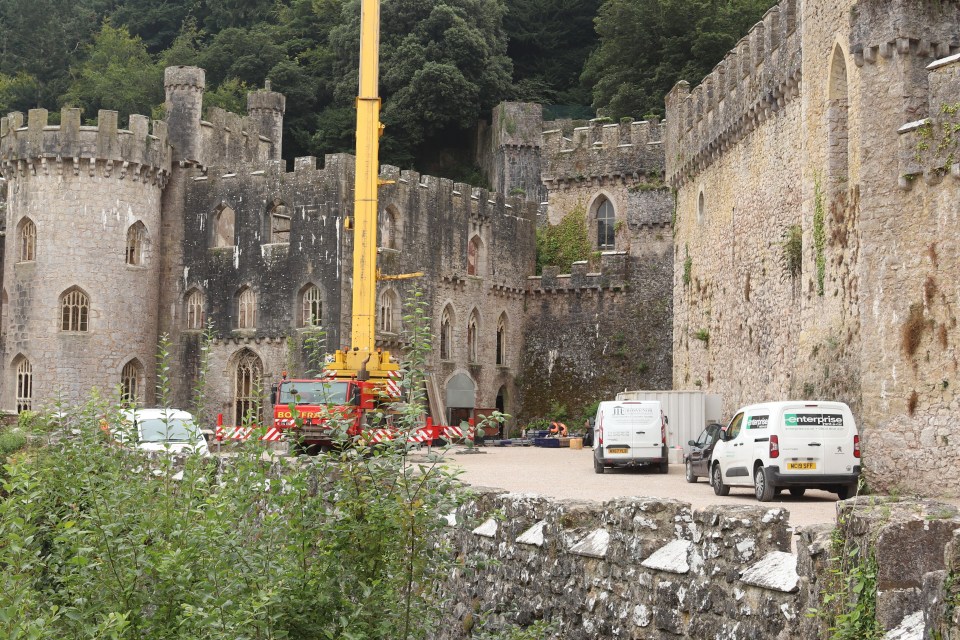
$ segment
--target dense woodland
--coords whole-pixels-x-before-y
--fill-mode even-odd
[[[457,179],[477,179],[469,152],[472,128],[501,100],[536,101],[547,105],[546,116],[576,118],[663,115],[663,95],[681,78],[696,84],[773,4],[773,0],[382,0],[380,89],[387,132],[382,141],[381,161]],[[207,70],[205,104],[244,113],[246,92],[270,80],[272,88],[288,96],[283,149],[286,158],[352,150],[359,50],[359,0],[0,0],[0,114],[40,106],[56,112],[64,105],[80,107],[89,123],[102,107],[119,111],[122,124],[131,112],[162,117],[164,66],[197,65]]]

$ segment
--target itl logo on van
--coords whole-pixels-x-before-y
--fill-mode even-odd
[[[789,427],[843,427],[843,416],[835,414],[784,414],[784,424]]]
[[[613,416],[619,416],[624,415],[637,416],[652,417],[654,414],[654,407],[650,406],[618,406],[613,408]]]

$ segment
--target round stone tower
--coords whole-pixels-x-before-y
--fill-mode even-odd
[[[38,409],[60,400],[68,403],[83,402],[95,386],[110,395],[121,385],[129,394],[146,403],[153,402],[156,357],[160,250],[161,194],[169,175],[172,157],[164,122],[154,122],[151,133],[147,116],[131,115],[128,130],[118,129],[116,111],[99,111],[97,126],[81,126],[79,109],[63,109],[60,125],[48,126],[46,109],[31,110],[25,127],[20,112],[0,120],[0,171],[6,183],[7,205],[3,277],[2,350],[0,354],[0,408],[11,410]]]
[[[185,66],[166,67],[164,78],[166,120],[169,132],[169,142],[174,150],[174,161],[202,162],[202,144],[201,127],[202,103],[205,86],[205,72],[201,68]]]

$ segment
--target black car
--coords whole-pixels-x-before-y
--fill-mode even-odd
[[[722,425],[713,422],[703,430],[696,440],[690,440],[688,443],[692,449],[685,459],[685,472],[686,482],[695,483],[699,477],[710,477],[710,462],[715,443],[719,440],[722,430]]]

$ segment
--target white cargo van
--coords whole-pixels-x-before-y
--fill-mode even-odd
[[[593,447],[595,473],[603,474],[606,467],[623,466],[634,466],[644,464],[657,465],[660,473],[668,473],[668,453],[666,441],[666,430],[667,418],[663,415],[660,401],[606,401],[599,404],[594,424]]]
[[[713,450],[710,480],[716,495],[728,495],[731,486],[752,486],[758,501],[768,501],[784,487],[794,496],[802,496],[806,489],[822,489],[836,493],[843,500],[855,494],[860,473],[860,440],[853,416],[847,404],[836,402],[812,401],[787,401],[752,405],[741,408],[729,423]]]

